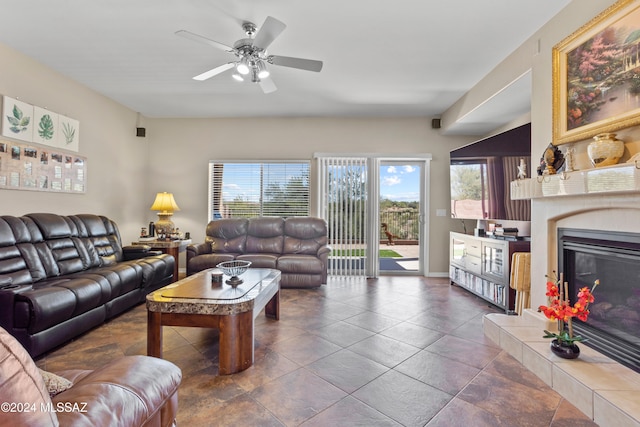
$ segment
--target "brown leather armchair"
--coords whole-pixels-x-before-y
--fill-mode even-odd
[[[0,327],[0,426],[105,426],[166,427],[174,425],[178,407],[177,392],[182,376],[179,367],[165,360],[144,356],[125,356],[95,370],[70,370],[55,373],[72,383],[71,387],[51,397],[41,372],[21,344],[6,331]]]

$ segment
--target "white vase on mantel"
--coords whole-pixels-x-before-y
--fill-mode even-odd
[[[587,146],[588,155],[594,167],[600,167],[614,165],[618,163],[619,159],[623,156],[624,150],[624,142],[616,138],[616,133],[603,133],[593,137],[593,141]]]

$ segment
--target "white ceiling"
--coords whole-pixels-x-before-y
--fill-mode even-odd
[[[305,1],[301,0],[39,0],[19,1],[0,0],[1,11],[0,42],[9,46],[147,117],[194,117],[349,116],[353,117],[400,116],[438,117],[569,2],[565,0],[332,0]],[[176,31],[184,29],[228,45],[245,36],[241,27],[242,21],[252,21],[259,27],[269,14],[288,25],[268,49],[271,54],[322,60],[325,68],[318,73],[270,65],[271,76],[279,90],[265,95],[257,84],[235,82],[228,71],[203,82],[192,80],[193,76],[235,59],[232,54],[174,35]],[[515,83],[463,119],[459,127],[462,133],[468,133],[501,117],[529,111],[530,79]]]

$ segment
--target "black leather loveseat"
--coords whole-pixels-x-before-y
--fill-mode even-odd
[[[146,249],[138,247],[123,247],[118,228],[112,220],[102,216],[86,214],[63,216],[47,213],[36,213],[20,217],[0,216],[0,325],[20,341],[33,358],[102,323],[106,320],[145,300],[146,294],[172,282],[175,259],[167,254],[142,253]]]

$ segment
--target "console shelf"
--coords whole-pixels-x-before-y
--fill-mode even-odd
[[[451,284],[459,286],[499,307],[509,314],[514,313],[515,291],[509,287],[512,253],[517,252],[530,252],[530,242],[523,240],[502,240],[491,238],[477,237],[460,233],[450,232],[450,276]]]

